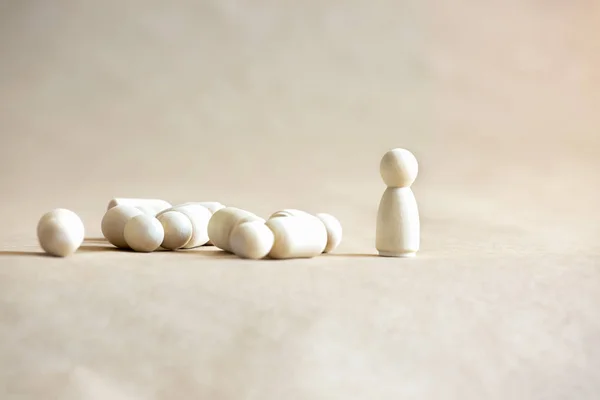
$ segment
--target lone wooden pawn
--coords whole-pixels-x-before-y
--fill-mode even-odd
[[[381,199],[378,211],[376,227],[376,247],[380,256],[393,257],[414,257],[420,248],[420,221],[417,203],[411,187],[418,174],[418,163],[414,155],[408,150],[397,148],[387,152],[383,157],[380,164],[380,173],[384,183],[388,186]]]
[[[51,255],[59,257],[65,257],[70,255],[76,251],[81,245],[84,239],[84,226],[82,221],[78,215],[71,211],[66,209],[55,209],[43,215],[40,220],[37,227],[37,236],[40,245],[45,252]]]

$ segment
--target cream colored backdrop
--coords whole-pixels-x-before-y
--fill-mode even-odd
[[[597,398],[600,385],[599,319],[600,193],[600,4],[596,1],[471,0],[319,1],[0,0],[0,239],[0,398],[121,399],[532,399]],[[336,256],[282,263],[246,262],[210,252],[140,254],[118,253],[89,242],[70,260],[39,257],[34,228],[41,214],[55,207],[71,208],[83,217],[89,238],[100,237],[99,223],[108,201],[113,196],[163,198],[172,202],[214,200],[266,214],[289,207],[334,213],[343,223],[346,237]],[[384,187],[378,172],[379,158],[391,147],[407,147],[420,159],[420,175],[414,186],[423,222],[422,253],[412,262],[373,258],[375,213]]]

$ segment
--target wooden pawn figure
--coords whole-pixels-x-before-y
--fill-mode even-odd
[[[383,156],[380,165],[380,173],[384,183],[388,186],[383,195],[379,205],[376,228],[376,247],[380,256],[391,257],[414,257],[420,248],[420,221],[417,203],[411,187],[418,174],[418,163],[414,155],[408,150],[397,148],[389,151]]]

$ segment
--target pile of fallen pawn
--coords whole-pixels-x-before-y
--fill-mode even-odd
[[[334,216],[325,213],[313,214],[294,209],[286,209],[274,213],[266,220],[248,211],[233,207],[227,207],[217,202],[191,202],[173,206],[164,200],[115,198],[109,202],[108,208],[102,220],[101,229],[104,236],[114,247],[141,252],[152,252],[162,248],[168,250],[190,249],[211,245],[242,258],[253,259],[271,258],[276,259],[309,258],[333,251],[342,240],[342,226]],[[49,254],[63,257],[74,253],[84,241],[84,227],[82,221],[74,212],[64,209],[56,209],[44,215],[38,224],[37,234],[40,245]]]

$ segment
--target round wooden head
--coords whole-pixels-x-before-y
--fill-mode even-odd
[[[380,164],[380,174],[385,184],[389,187],[410,187],[415,180],[418,174],[418,163],[415,157],[410,151],[399,148],[388,151],[383,157]]]

